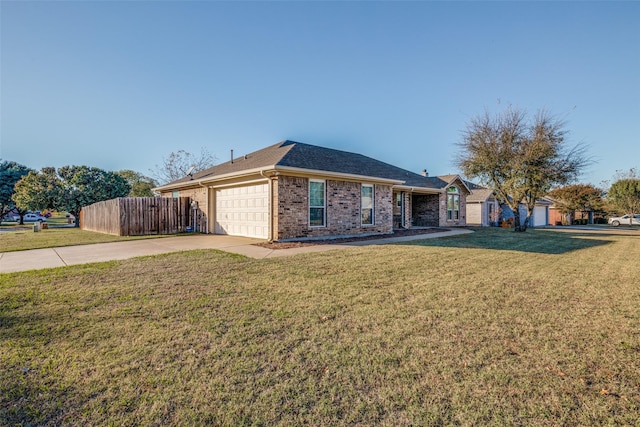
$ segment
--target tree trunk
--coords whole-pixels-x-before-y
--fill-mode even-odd
[[[527,207],[527,213],[523,222],[520,220],[521,216],[519,206],[518,209],[514,211],[514,232],[526,232],[533,210],[532,208]]]
[[[526,223],[523,228],[522,224],[521,226],[519,206],[518,208],[514,209],[512,209],[514,214],[514,232],[525,232],[526,230]]]
[[[77,212],[70,212],[74,217],[74,228],[79,228],[80,226],[80,213],[79,211]]]
[[[521,225],[516,225],[514,229],[515,232],[526,232],[527,228],[527,226],[526,222]]]

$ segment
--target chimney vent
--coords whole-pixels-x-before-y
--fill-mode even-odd
[[[234,163],[233,150],[233,149],[230,150],[231,154],[231,161],[232,165]]]
[[[429,175],[426,169],[424,169],[421,171],[421,175],[425,177],[428,177]]]

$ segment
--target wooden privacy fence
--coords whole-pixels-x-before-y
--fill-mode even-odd
[[[173,198],[153,197],[137,197],[135,198],[118,198],[96,203],[82,208],[80,221],[81,229],[121,236],[164,234],[173,234],[185,232],[190,223],[190,198],[186,197]]]

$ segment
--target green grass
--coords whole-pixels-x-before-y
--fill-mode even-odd
[[[82,230],[78,228],[54,228],[44,229],[39,232],[34,232],[32,224],[23,229],[14,226],[15,231],[4,231],[0,233],[0,252],[7,252],[54,247],[100,243],[153,238],[169,237],[165,235],[137,236],[116,236],[100,233]]]
[[[64,268],[0,275],[0,421],[7,425],[476,425],[637,425],[640,408],[640,244],[637,236],[544,232],[518,234],[502,230],[480,230],[474,234],[403,245],[372,246],[278,259],[255,260],[213,251],[197,251]]]

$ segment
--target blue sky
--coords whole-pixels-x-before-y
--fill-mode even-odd
[[[582,181],[597,184],[614,176],[615,172],[640,165],[640,2],[257,2],[169,1],[35,2],[1,1],[0,6],[0,127],[0,158],[19,162],[33,168],[82,164],[110,170],[132,169],[145,174],[171,152],[181,149],[197,154],[204,146],[222,162],[228,160],[230,148],[239,156],[287,139],[361,153],[416,172],[426,168],[433,175],[458,172],[453,163],[466,122],[486,109],[497,112],[511,104],[533,113],[543,107],[567,121],[571,144],[586,144],[595,162],[583,175]]]

